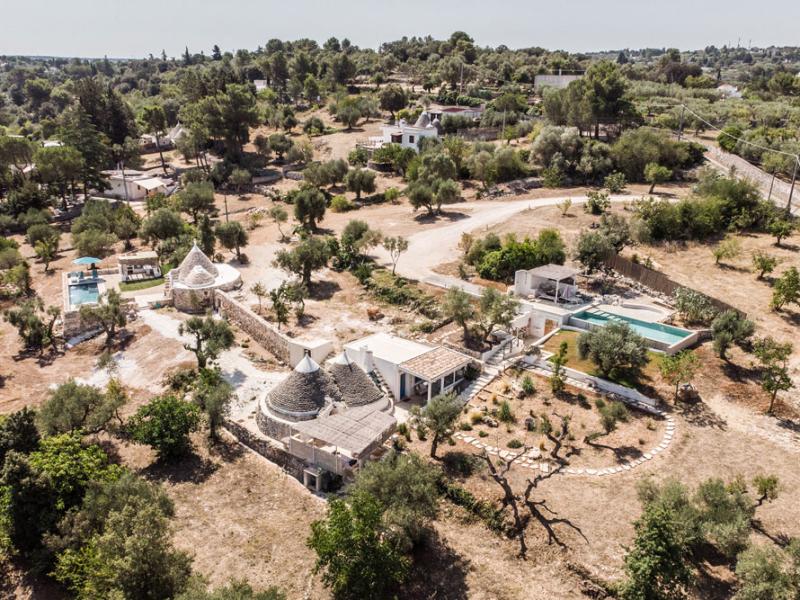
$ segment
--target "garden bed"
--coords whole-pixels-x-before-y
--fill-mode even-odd
[[[599,395],[568,389],[558,396],[551,393],[549,380],[524,371],[502,375],[483,390],[467,405],[458,429],[467,435],[487,444],[511,452],[518,452],[523,446],[535,448],[546,458],[553,446],[542,432],[543,417],[549,420],[555,430],[560,428],[561,417],[569,417],[571,434],[561,455],[566,456],[568,445],[576,450],[570,458],[570,466],[577,468],[601,468],[610,467],[639,457],[661,442],[664,432],[664,421],[650,414],[627,407],[624,418],[618,421],[615,429],[591,442],[584,440],[589,434],[603,432],[602,417],[598,403],[608,406],[613,402]],[[533,392],[523,393],[526,378],[532,384]]]

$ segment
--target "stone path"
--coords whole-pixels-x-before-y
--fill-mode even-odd
[[[663,417],[666,422],[665,434],[659,444],[645,453],[639,458],[604,468],[576,468],[568,467],[561,472],[567,475],[586,476],[606,476],[629,471],[655,458],[666,450],[674,438],[675,430],[675,421],[672,416],[656,409],[655,413]],[[498,448],[464,432],[456,432],[453,437],[473,446],[479,450],[485,450],[491,455],[498,456],[509,461],[519,453]],[[531,449],[514,463],[526,469],[537,470],[547,474],[553,467],[552,463],[543,461],[541,452],[537,449]]]

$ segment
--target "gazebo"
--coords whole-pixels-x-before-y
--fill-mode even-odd
[[[515,273],[514,292],[518,297],[549,300],[557,304],[561,301],[572,301],[577,294],[576,278],[578,273],[576,269],[564,265],[549,264],[527,270],[520,270]]]

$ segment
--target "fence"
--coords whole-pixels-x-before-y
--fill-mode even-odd
[[[636,281],[656,292],[672,297],[678,288],[689,288],[674,281],[661,272],[650,269],[639,263],[634,262],[619,255],[612,255],[604,259],[605,266],[628,278]],[[730,304],[704,294],[708,298],[712,305],[720,311],[733,310],[742,313]]]

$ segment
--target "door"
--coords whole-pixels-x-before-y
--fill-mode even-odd
[[[406,384],[406,378],[405,374],[401,374],[400,377],[400,399],[404,398],[406,395],[406,390],[405,392]]]

